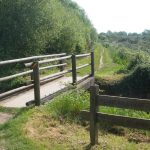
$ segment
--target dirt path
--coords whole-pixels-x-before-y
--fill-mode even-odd
[[[103,68],[104,64],[103,60],[104,50],[104,48],[102,52],[101,51],[101,56],[99,65],[99,69]]]
[[[2,124],[6,122],[13,117],[13,115],[5,113],[0,112],[0,124]]]

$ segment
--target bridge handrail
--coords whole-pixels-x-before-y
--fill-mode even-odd
[[[40,61],[39,60],[39,64],[43,64],[52,62],[56,61],[63,60],[71,58],[71,55],[67,56],[58,58],[51,59]],[[27,67],[31,67],[33,63],[26,63],[25,66]]]
[[[38,56],[38,58],[36,56],[32,57],[19,59],[11,60],[0,62],[0,66],[8,64],[20,62],[24,62],[26,63],[26,65],[26,66],[31,68],[31,70],[26,71],[12,75],[0,78],[0,82],[5,81],[18,77],[28,75],[32,76],[31,77],[30,81],[26,81],[29,83],[27,83],[23,86],[4,93],[0,94],[0,99],[9,96],[10,94],[14,94],[20,91],[34,87],[35,99],[35,103],[36,105],[40,105],[40,85],[46,83],[50,81],[54,78],[58,78],[68,73],[72,72],[72,84],[74,85],[78,84],[77,77],[77,70],[81,69],[85,67],[91,66],[91,74],[86,75],[85,78],[92,76],[94,76],[94,52],[91,52],[91,53],[76,55],[62,56],[66,54],[65,53],[61,54],[46,55],[42,56]],[[53,68],[55,67],[59,67],[60,68],[60,72],[49,75],[45,77],[40,78],[40,71],[43,70]],[[91,56],[91,63],[86,64],[78,66],[77,67],[76,59],[78,58],[85,57],[89,57],[87,56]],[[68,69],[69,70],[64,70],[64,66],[66,66],[65,60],[71,58],[72,62],[72,68]],[[39,65],[48,63],[52,62],[56,62],[54,61],[59,61],[58,64],[48,66],[40,67]],[[46,58],[53,57],[60,56],[59,58],[54,58],[43,60],[38,60],[39,58]],[[29,60],[32,60],[33,62],[31,63],[27,63],[25,62],[29,62]],[[33,61],[35,58],[38,59],[35,61]]]
[[[56,54],[46,55],[36,56],[23,58],[10,60],[2,61],[0,61],[0,66],[6,65],[10,64],[23,62],[23,63],[31,61],[36,61],[40,59],[48,58],[52,57],[65,56],[66,54],[67,53],[62,53],[60,54]]]
[[[76,70],[78,70],[86,67],[91,65],[91,63],[87,64],[76,67]]]
[[[52,74],[42,78],[40,78],[40,81],[43,81],[49,79],[53,77],[55,77],[66,74],[72,72],[72,69],[67,69],[69,70],[65,70],[57,73]]]
[[[32,71],[34,70],[30,70],[28,71],[27,71],[19,73],[12,75],[0,78],[0,82],[5,81],[7,81],[17,77],[28,75],[34,72]],[[40,72],[42,70],[44,70],[48,69],[62,66],[66,66],[68,64],[66,63],[62,63],[64,64],[60,64],[48,66],[39,68]]]
[[[86,53],[88,54],[82,54],[76,55],[76,58],[86,57],[91,55],[91,53]]]

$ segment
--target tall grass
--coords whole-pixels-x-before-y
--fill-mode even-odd
[[[73,119],[78,119],[80,112],[80,111],[89,107],[89,93],[87,91],[81,90],[72,90],[74,91],[67,92],[53,99],[53,101],[48,104],[44,109],[46,109],[53,117],[72,120]]]

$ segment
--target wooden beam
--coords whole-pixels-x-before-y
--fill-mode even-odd
[[[23,58],[10,60],[2,61],[0,61],[0,66],[6,65],[10,64],[24,62],[22,63],[33,61],[39,60],[40,59],[49,58],[61,56],[65,56],[66,54],[67,53],[62,53],[60,54],[54,54],[48,55],[36,56]]]
[[[111,123],[113,125],[117,125],[126,127],[139,129],[150,130],[150,120],[148,119],[142,119],[130,117],[125,116],[115,115],[103,113],[96,113],[97,123],[98,121],[102,122]],[[90,112],[85,110],[84,110],[80,112],[81,117],[85,120],[89,121],[90,119]]]
[[[54,77],[66,74],[71,72],[73,70],[70,69],[68,70],[67,70],[53,74],[50,75],[42,78],[41,77],[40,81],[43,81]]]
[[[76,58],[78,58],[90,56],[90,53],[86,53],[88,54],[84,54],[76,55]]]
[[[75,69],[78,70],[86,67],[92,65],[90,64],[87,64],[80,66]]]
[[[0,82],[10,80],[17,77],[28,75],[32,73],[34,71],[30,70],[25,72],[24,72],[12,75],[0,78]]]
[[[77,84],[77,78],[76,65],[76,55],[73,54],[72,57],[72,84],[75,85]]]
[[[11,90],[4,93],[0,94],[0,101],[4,99],[4,98],[9,96],[14,95],[21,91],[27,90],[33,87],[33,84],[25,86],[24,86]]]
[[[150,112],[150,100],[146,99],[144,99],[131,98],[123,97],[111,96],[105,95],[96,95],[97,103],[97,105],[103,106],[116,107],[120,108],[131,109],[143,111]]]
[[[94,57],[94,52],[91,52],[91,75],[93,78],[95,74],[95,70]]]
[[[62,64],[52,65],[50,66],[42,67],[41,66],[40,71],[43,70],[49,69],[57,67],[66,66],[67,64],[68,63],[64,63]]]
[[[116,115],[101,113],[97,113],[97,120],[99,121],[103,121],[101,122],[106,121],[107,123],[111,123],[115,125],[118,125],[126,127],[133,128],[141,129],[150,130],[150,120],[146,119],[141,119],[129,117]]]
[[[94,145],[98,143],[98,126],[96,116],[97,110],[98,112],[98,107],[96,103],[96,94],[98,94],[99,89],[98,85],[94,85],[96,86],[91,86],[90,91],[90,137],[91,145]]]
[[[39,61],[39,64],[43,64],[52,62],[56,61],[63,60],[71,58],[71,55],[68,56],[57,58],[50,59]],[[26,63],[25,66],[27,67],[31,67],[33,63]]]
[[[33,68],[33,72],[34,84],[34,91],[35,105],[38,106],[39,106],[41,102],[39,101],[41,101],[40,92],[40,84],[39,69],[39,62],[34,62]]]

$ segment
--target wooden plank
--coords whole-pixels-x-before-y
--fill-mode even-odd
[[[131,128],[135,128],[139,129],[150,130],[150,120],[148,119],[143,119],[128,117],[124,116],[116,115],[101,113],[97,113],[96,115],[97,121],[110,123],[114,125],[118,125]],[[90,112],[85,110],[84,110],[80,112],[81,117],[85,120],[89,121],[90,119]]]
[[[41,61],[39,61],[39,64],[43,64],[56,61],[63,60],[71,58],[71,55],[68,55],[68,56],[57,58],[50,59]]]
[[[101,122],[106,121],[107,123],[111,123],[115,125],[118,125],[126,127],[133,128],[141,129],[150,130],[150,120],[146,119],[142,119],[134,118],[123,116],[109,114],[101,113],[97,113],[97,120],[99,121],[103,121]]]
[[[78,81],[77,80],[77,84],[78,84],[91,77],[92,76],[88,74],[84,76]]]
[[[59,62],[60,66],[59,64],[60,72],[64,71],[65,68],[64,65],[60,65],[65,63],[65,60],[60,60]]]
[[[0,94],[0,101],[4,99],[6,97],[14,95],[21,91],[27,90],[33,87],[33,84],[25,86],[24,86],[11,90],[4,93]]]
[[[93,86],[95,82],[94,81],[94,77],[92,77],[89,75],[86,76],[85,75],[82,79],[77,82],[77,88],[81,88],[87,90],[89,90],[91,86]]]
[[[76,58],[78,58],[90,56],[90,53],[86,53],[88,54],[84,54],[76,55]]]
[[[16,74],[9,76],[1,78],[0,77],[0,82],[10,80],[17,77],[28,75],[33,73],[33,71],[31,70],[28,71]],[[45,67],[43,67],[39,69],[40,71],[43,70],[52,68],[57,67],[68,65],[65,63],[63,64],[53,65]],[[33,76],[32,74],[31,79],[33,79],[32,75]]]
[[[50,66],[42,67],[41,66],[40,71],[43,70],[49,69],[57,67],[66,66],[67,64],[68,63],[64,63],[62,64],[52,65]]]
[[[24,72],[12,75],[0,78],[0,82],[10,80],[17,77],[28,75],[32,73],[34,71],[30,70],[25,72]]]
[[[94,145],[98,143],[98,126],[96,118],[96,114],[98,110],[98,107],[96,103],[96,94],[98,94],[99,88],[99,86],[97,85],[93,86],[91,86],[90,91],[90,137],[91,145]]]
[[[143,111],[150,112],[150,100],[146,99],[144,99],[131,98],[123,97],[111,96],[105,95],[96,95],[97,103],[99,105],[104,106],[115,107],[122,108],[131,109]]]
[[[76,65],[76,55],[72,55],[72,84],[75,85],[77,84],[77,78]]]
[[[76,70],[78,70],[86,67],[92,65],[90,64],[86,64],[78,67],[76,67]]]
[[[66,74],[72,72],[72,69],[69,69],[67,70],[53,74],[50,75],[39,79],[41,80],[39,81],[42,81],[55,77]]]
[[[56,61],[63,60],[71,58],[71,55],[68,56],[57,58],[50,59],[39,61],[39,64],[43,64],[52,62]],[[26,63],[25,66],[27,67],[31,67],[33,63]]]
[[[62,53],[60,54],[54,54],[48,55],[36,56],[23,58],[10,60],[2,61],[0,61],[0,66],[6,65],[10,64],[23,62],[23,63],[27,62],[34,61],[41,59],[55,57],[61,56],[65,56],[66,54],[67,53]]]
[[[91,75],[93,78],[95,74],[95,70],[94,57],[94,52],[91,52]]]
[[[33,67],[34,65],[33,70],[34,84],[34,91],[35,105],[38,106],[39,106],[41,102],[39,101],[41,101],[40,94],[40,84],[39,69],[39,62],[34,62],[34,63]]]

